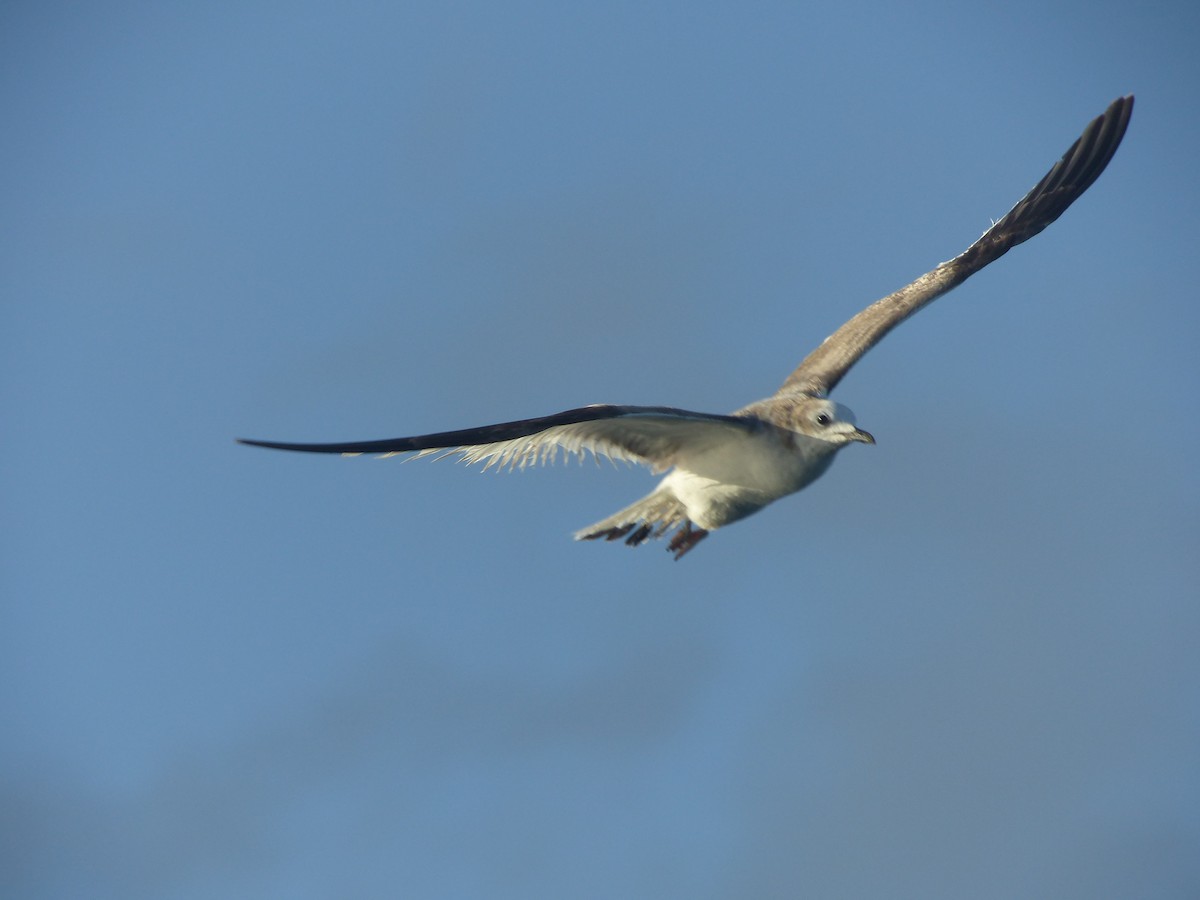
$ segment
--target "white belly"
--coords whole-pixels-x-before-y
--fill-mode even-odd
[[[732,441],[727,441],[687,454],[663,480],[659,489],[672,491],[685,508],[691,521],[702,528],[710,530],[748,516],[777,499],[801,489],[821,475],[830,465],[839,445],[788,432],[766,431]]]

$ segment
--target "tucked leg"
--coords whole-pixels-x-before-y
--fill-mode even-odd
[[[690,521],[685,521],[683,525],[674,535],[668,545],[668,551],[674,553],[675,560],[679,560],[707,535],[708,531],[694,526]]]

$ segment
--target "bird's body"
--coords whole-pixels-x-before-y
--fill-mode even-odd
[[[827,396],[854,363],[898,324],[1058,218],[1098,178],[1121,142],[1132,110],[1133,97],[1115,100],[1031,191],[964,252],[861,311],[808,355],[774,395],[724,416],[663,407],[597,405],[568,410],[558,414],[465,430],[377,441],[320,444],[243,440],[246,444],[299,451],[350,454],[457,454],[470,463],[519,468],[553,459],[559,450],[638,462],[666,475],[648,496],[576,534],[576,539],[623,539],[632,546],[674,531],[668,546],[678,560],[709,532],[748,516],[777,499],[800,490],[826,472],[838,450],[853,442],[874,443],[872,435],[857,428],[853,414]]]
[[[680,529],[667,546],[679,557],[711,531],[751,515],[777,499],[802,489],[828,470],[838,449],[854,441],[873,443],[873,436],[855,427],[851,411],[826,399],[794,395],[764,400],[738,411],[733,416],[746,424],[741,429],[709,429],[706,436],[685,442],[673,457],[672,468],[650,495],[609,517],[576,533],[576,539],[622,538],[633,545],[676,528]]]

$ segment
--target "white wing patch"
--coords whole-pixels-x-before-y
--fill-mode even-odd
[[[635,452],[598,434],[592,433],[601,430],[595,426],[609,423],[591,422],[552,427],[535,435],[495,443],[448,448],[433,448],[416,452],[411,458],[432,457],[438,459],[453,454],[467,464],[482,463],[482,472],[491,469],[513,471],[535,466],[556,464],[561,452],[564,458],[577,457],[581,460],[590,453],[594,458],[646,465],[656,472],[664,471],[670,467],[670,462],[663,462]]]

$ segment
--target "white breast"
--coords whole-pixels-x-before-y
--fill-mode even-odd
[[[781,497],[799,490],[821,475],[831,463],[839,445],[773,428],[686,453],[662,482],[660,489],[672,491],[686,509],[689,518],[700,527],[710,530],[745,517]]]

